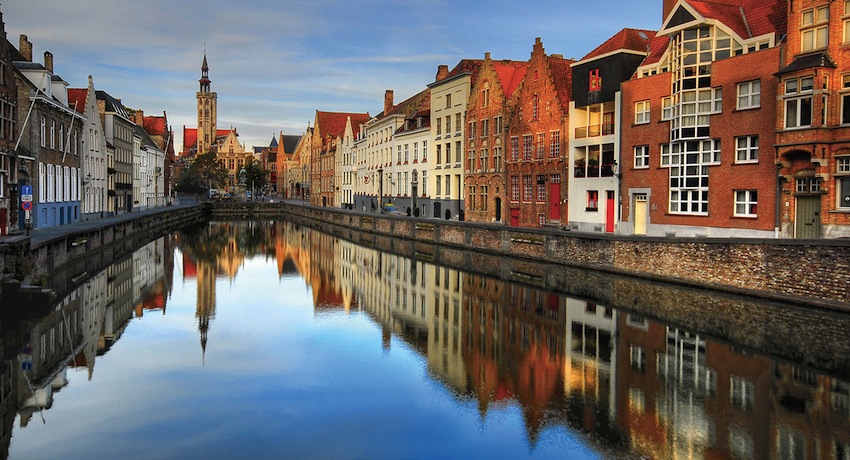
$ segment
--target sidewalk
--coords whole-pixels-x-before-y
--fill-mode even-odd
[[[54,240],[59,239],[71,234],[91,231],[122,222],[135,219],[141,216],[154,215],[194,206],[198,204],[194,199],[183,199],[181,204],[132,212],[86,221],[80,221],[60,226],[32,229],[27,236],[25,231],[14,235],[0,236],[0,244],[13,244],[29,239],[31,247],[35,248]]]

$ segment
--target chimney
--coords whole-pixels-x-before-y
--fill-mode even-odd
[[[53,55],[50,51],[45,51],[44,54],[44,66],[49,72],[53,73],[54,66],[53,59]]]
[[[551,54],[550,57],[558,59],[564,59],[564,58],[563,54]]]
[[[485,60],[490,60],[491,58],[491,53],[489,52],[485,52]]]
[[[436,81],[440,81],[444,79],[448,76],[448,66],[446,65],[440,65],[439,64],[438,69],[436,76]]]
[[[386,90],[385,94],[384,103],[384,115],[386,115],[394,107],[393,104],[393,90]]]
[[[663,0],[662,22],[665,21],[672,11],[677,2],[677,0]]]
[[[20,52],[23,56],[25,61],[32,62],[32,43],[28,40],[26,35],[21,34],[19,38],[19,44]]]
[[[138,109],[134,111],[134,123],[140,126],[144,126],[144,113],[142,109]]]

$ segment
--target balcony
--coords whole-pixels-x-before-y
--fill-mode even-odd
[[[614,134],[614,122],[605,123],[596,125],[577,127],[575,131],[575,138],[580,139],[590,137],[596,137],[602,135],[610,135]]]

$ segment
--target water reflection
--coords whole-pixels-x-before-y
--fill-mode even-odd
[[[463,402],[474,402],[483,421],[492,410],[513,406],[520,408],[530,450],[535,448],[543,432],[555,428],[580,435],[603,456],[644,456],[650,458],[848,458],[850,454],[850,383],[834,377],[835,370],[816,370],[587,299],[580,299],[385,253],[285,222],[221,222],[190,227],[171,237],[154,241],[102,272],[55,305],[49,316],[3,331],[4,363],[0,380],[0,404],[4,451],[7,455],[17,414],[19,429],[62,400],[56,393],[68,385],[67,367],[86,367],[89,380],[94,378],[96,358],[108,352],[132,318],[154,313],[165,315],[176,266],[186,280],[197,280],[195,315],[200,346],[204,353],[217,310],[238,305],[217,305],[216,292],[221,282],[238,283],[244,261],[260,257],[275,261],[278,278],[300,277],[312,294],[314,316],[367,313],[381,329],[380,344],[387,352],[398,338],[424,358],[430,376]]]

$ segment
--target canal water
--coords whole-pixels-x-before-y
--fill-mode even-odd
[[[7,458],[462,458],[847,459],[850,454],[850,387],[847,370],[810,364],[847,362],[827,351],[846,349],[847,335],[835,339],[830,331],[848,325],[845,316],[833,315],[823,326],[807,324],[805,333],[843,346],[817,348],[815,359],[794,351],[815,346],[793,344],[795,335],[776,338],[774,349],[760,350],[638,312],[529,285],[516,284],[371,249],[286,222],[215,222],[187,228],[152,242],[94,276],[40,317],[4,326],[0,405],[4,453]],[[739,316],[758,310],[759,301],[702,293],[703,310],[745,305]],[[723,325],[721,329],[743,329],[745,338],[764,330],[748,320]],[[691,292],[655,299],[659,306],[695,298]]]

